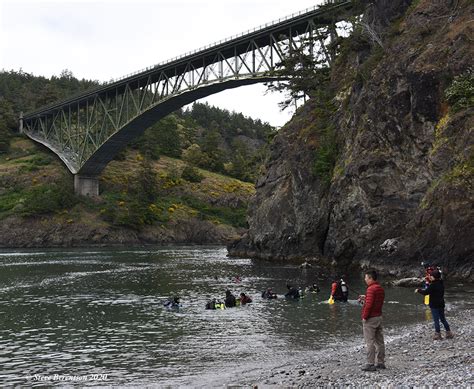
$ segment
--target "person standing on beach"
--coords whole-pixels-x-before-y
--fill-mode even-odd
[[[363,331],[367,349],[367,364],[361,369],[364,371],[375,371],[378,369],[385,369],[385,349],[382,322],[382,309],[385,295],[383,287],[377,281],[377,274],[375,270],[370,270],[365,273],[365,281],[367,285],[366,295],[359,296],[359,300],[363,303],[362,315]]]
[[[435,331],[434,340],[442,340],[439,321],[441,321],[446,331],[446,338],[450,339],[454,337],[450,329],[450,327],[445,317],[444,308],[445,310],[444,291],[444,285],[441,276],[441,272],[438,270],[433,270],[429,276],[430,278],[430,282],[426,289],[416,289],[414,293],[419,293],[423,295],[430,295],[429,303],[434,323]]]

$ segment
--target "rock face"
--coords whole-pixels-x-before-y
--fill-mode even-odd
[[[337,109],[333,119],[337,135],[338,151],[330,183],[326,186],[313,172],[317,141],[308,132],[308,125],[319,120],[311,100],[280,133],[274,140],[266,172],[258,182],[256,196],[249,210],[249,232],[229,247],[230,254],[269,258],[316,257],[328,259],[340,267],[353,266],[372,266],[396,275],[408,274],[424,259],[445,267],[445,273],[472,280],[474,256],[473,131],[473,106],[456,111],[446,102],[445,93],[454,78],[469,71],[474,53],[472,42],[474,5],[471,1],[418,1],[407,8],[410,2],[399,0],[396,7],[382,7],[384,1],[377,2],[365,15],[378,23],[378,30],[384,48],[360,45],[348,54],[341,55],[332,70],[332,86],[335,90]]]
[[[282,258],[308,256],[322,251],[328,226],[328,213],[321,185],[308,168],[312,164],[313,158],[312,146],[304,141],[298,134],[298,129],[304,125],[305,114],[299,119],[295,119],[280,135],[276,137],[271,147],[271,156],[266,168],[266,172],[258,181],[256,185],[257,190],[255,199],[251,203],[249,211],[249,232],[237,245],[239,253],[245,246],[245,254],[264,258]]]

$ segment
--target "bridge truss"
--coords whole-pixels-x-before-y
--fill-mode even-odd
[[[203,97],[227,89],[259,82],[265,82],[279,79],[278,65],[289,51],[300,49],[304,41],[314,42],[309,49],[317,61],[330,63],[334,58],[329,44],[336,31],[336,23],[344,19],[352,5],[352,1],[333,1],[323,7],[315,7],[238,36],[217,43],[106,84],[27,114],[21,118],[20,126],[26,135],[49,148],[59,156],[73,174],[85,177],[97,177],[110,160],[134,138],[142,134],[144,130],[161,118],[181,107]]]

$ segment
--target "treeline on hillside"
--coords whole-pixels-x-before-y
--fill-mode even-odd
[[[164,118],[145,131],[144,135],[133,143],[130,147],[139,150],[144,158],[157,159],[162,155],[184,159],[190,166],[187,172],[199,181],[197,167],[225,174],[245,181],[254,182],[268,153],[268,144],[275,130],[267,123],[249,118],[241,114],[195,102],[191,108],[180,110]],[[98,81],[78,80],[69,70],[64,70],[59,77],[54,76],[49,79],[20,71],[0,71],[0,153],[8,151],[11,134],[17,130],[19,111],[26,112],[98,85]],[[116,159],[122,159],[126,153],[121,153]]]
[[[231,112],[227,110],[211,106],[207,104],[196,103],[192,105],[192,109],[188,109],[183,112],[183,117],[192,119],[200,126],[207,129],[219,129],[221,134],[225,140],[230,141],[237,136],[244,136],[266,142],[269,135],[273,132],[273,128],[268,123],[264,123],[259,119],[255,120],[245,116],[241,113]]]
[[[17,71],[0,71],[0,153],[9,151],[9,140],[12,134],[17,131],[19,113],[30,111],[55,101],[90,88],[99,85],[99,81],[79,80],[74,77],[71,71],[67,70],[63,70],[59,76],[53,76],[49,79],[45,77],[32,75],[21,70]]]
[[[144,135],[136,141],[132,147],[138,148],[142,153],[154,159],[159,158],[160,154],[176,158],[181,158],[191,166],[198,167],[231,176],[244,181],[254,182],[268,153],[268,145],[271,138],[274,134],[274,130],[269,124],[246,117],[240,113],[232,112],[200,103],[196,103],[189,109],[177,111],[161,120],[145,131]]]

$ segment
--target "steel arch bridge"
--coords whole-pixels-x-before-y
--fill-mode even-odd
[[[329,47],[331,38],[336,34],[335,24],[343,19],[354,4],[349,0],[328,0],[324,6],[308,9],[245,33],[219,42],[105,84],[90,90],[44,107],[20,117],[20,130],[33,140],[44,145],[57,154],[75,177],[75,193],[86,195],[99,195],[98,177],[107,164],[133,139],[142,134],[144,130],[168,114],[191,102],[224,90],[278,79],[277,64],[284,59],[286,49],[298,49],[305,38],[311,38],[313,55],[317,58],[330,63],[333,55]]]

